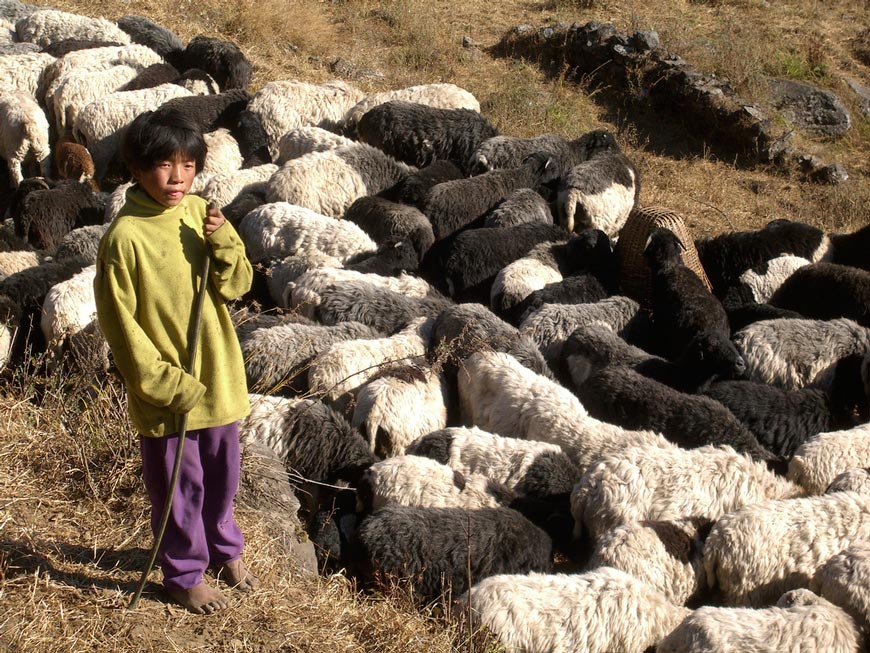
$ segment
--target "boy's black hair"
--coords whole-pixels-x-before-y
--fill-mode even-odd
[[[145,112],[136,117],[128,127],[121,146],[121,155],[128,168],[151,169],[158,161],[171,160],[178,154],[195,161],[197,174],[203,169],[207,152],[207,146],[198,124],[185,114],[173,108],[158,108],[157,110]]]

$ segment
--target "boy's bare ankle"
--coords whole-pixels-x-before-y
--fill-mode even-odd
[[[219,610],[227,609],[228,605],[227,601],[222,592],[216,588],[212,587],[204,582],[188,589],[167,589],[168,594],[178,603],[190,611],[196,614],[210,614]]]
[[[260,587],[260,582],[258,578],[248,570],[240,558],[220,565],[215,568],[217,578],[221,580],[232,588],[243,591],[252,591]]]

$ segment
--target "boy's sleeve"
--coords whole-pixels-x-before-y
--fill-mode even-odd
[[[211,277],[219,293],[224,300],[228,301],[238,298],[248,291],[251,287],[253,276],[252,266],[246,255],[244,244],[234,227],[227,221],[209,236],[207,240],[211,243],[213,260],[214,264],[211,269]]]
[[[127,268],[119,262],[108,262],[101,258],[98,261],[94,288],[99,325],[111,349],[114,361],[128,388],[147,403],[159,407],[166,407],[174,413],[185,413],[192,409],[204,395],[206,389],[204,385],[182,369],[162,359],[160,353],[134,318],[137,304],[136,285]]]

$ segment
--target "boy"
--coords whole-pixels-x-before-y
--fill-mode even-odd
[[[166,497],[178,442],[179,418],[188,412],[188,430],[170,517],[158,554],[164,577],[164,586],[171,597],[193,613],[209,613],[228,607],[223,593],[203,581],[203,572],[210,566],[231,586],[248,591],[260,585],[241,560],[243,536],[233,517],[233,502],[240,476],[238,421],[250,411],[242,353],[225,302],[239,297],[250,288],[253,273],[240,238],[218,209],[206,207],[205,200],[188,194],[196,174],[203,168],[207,147],[197,125],[179,111],[160,109],[141,114],[130,124],[122,145],[122,155],[136,182],[126,193],[126,203],[100,242],[94,288],[99,322],[126,385],[130,418],[140,435],[144,482],[152,505],[151,528],[156,531]],[[198,273],[207,254],[213,259],[202,313],[199,349],[193,368],[188,368],[193,308],[201,281]]]

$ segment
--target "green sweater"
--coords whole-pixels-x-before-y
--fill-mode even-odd
[[[188,430],[224,425],[243,418],[250,411],[243,357],[225,302],[239,297],[251,287],[253,269],[245,254],[244,244],[228,221],[206,239],[203,230],[207,204],[201,198],[188,194],[177,207],[167,208],[154,201],[136,185],[127,191],[125,205],[100,242],[94,287],[99,324],[111,349],[117,367],[127,386],[129,416],[137,430],[145,436],[158,437],[178,432],[180,415],[189,411]],[[203,308],[200,337],[193,375],[186,373],[189,359],[188,348],[200,273],[207,248],[211,250],[210,284]]]

